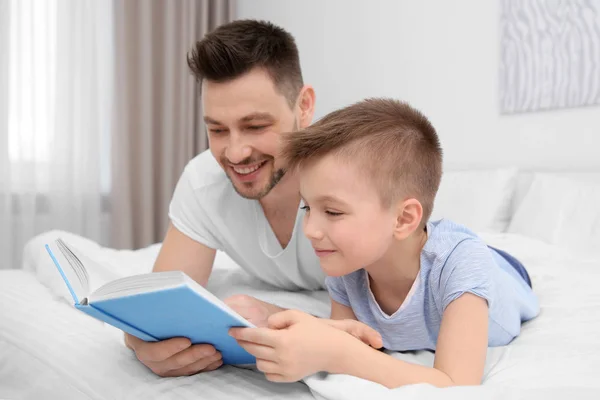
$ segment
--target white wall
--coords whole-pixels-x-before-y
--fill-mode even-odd
[[[438,130],[444,149],[447,168],[491,167],[513,165],[527,169],[564,170],[600,170],[600,106],[516,115],[500,116],[498,106],[499,24],[500,0],[408,0],[404,1],[366,0],[238,0],[237,17],[266,19],[282,26],[295,36],[299,47],[305,81],[315,87],[317,94],[317,118],[336,108],[369,96],[391,96],[408,101],[428,115]]]

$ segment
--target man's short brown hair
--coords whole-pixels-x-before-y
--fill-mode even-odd
[[[198,81],[205,79],[216,82],[224,82],[232,80],[257,67],[265,69],[272,79],[279,92],[285,96],[291,108],[294,105],[303,83],[298,50],[293,36],[283,29],[269,22],[253,20],[237,20],[217,27],[196,44],[187,58],[188,65]]]
[[[413,197],[420,201],[423,208],[422,224],[426,223],[431,214],[442,174],[442,149],[435,129],[425,116],[407,104],[393,99],[371,98],[332,112],[304,130],[284,135],[283,155],[289,169],[293,169],[318,160],[329,154],[334,154],[346,162],[356,162],[379,191],[383,206],[388,207],[394,202],[404,198]]]

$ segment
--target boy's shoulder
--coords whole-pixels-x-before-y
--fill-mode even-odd
[[[481,249],[488,248],[482,238],[478,236],[475,232],[463,225],[447,219],[440,219],[442,220],[430,221],[427,224],[428,237],[425,245],[422,250],[422,255],[432,262],[443,262],[459,247],[473,249]]]

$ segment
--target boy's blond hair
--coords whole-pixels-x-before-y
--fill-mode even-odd
[[[314,124],[300,131],[284,135],[283,154],[289,169],[294,169],[318,160],[329,154],[333,154],[345,162],[358,164],[378,190],[384,207],[389,207],[396,201],[411,197],[418,199],[423,208],[422,226],[429,220],[442,174],[442,149],[435,129],[425,116],[407,104],[396,100],[383,98],[370,98],[332,112]]]

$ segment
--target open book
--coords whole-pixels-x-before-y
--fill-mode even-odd
[[[219,299],[181,271],[157,272],[130,276],[112,281],[91,292],[88,272],[86,268],[102,268],[93,261],[86,258],[84,264],[74,248],[69,246],[63,240],[59,239],[44,246],[65,282],[73,298],[75,307],[93,317],[146,341],[156,341],[176,337],[187,337],[194,343],[206,343],[211,344],[222,353],[223,363],[238,365],[256,363],[255,358],[244,350],[228,333],[230,327],[255,327],[235,312]]]

